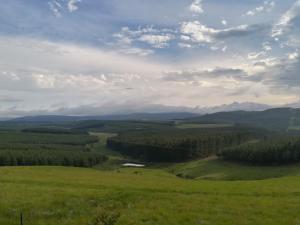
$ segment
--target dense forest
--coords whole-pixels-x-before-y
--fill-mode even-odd
[[[300,137],[278,137],[267,140],[264,140],[252,143],[248,143],[226,149],[222,151],[219,155],[225,159],[229,160],[242,161],[249,162],[257,164],[284,163],[295,162],[300,162]]]
[[[238,145],[245,142],[262,137],[261,133],[254,130],[250,130],[233,127],[231,128],[205,129],[190,129],[182,130],[178,129],[157,131],[153,132],[128,132],[122,133],[115,137],[110,138],[107,140],[107,144],[110,148],[132,157],[146,161],[163,162],[173,162],[184,161],[192,159],[203,158],[216,154],[222,149],[226,147]]]
[[[39,129],[32,129],[34,130],[27,129],[22,132],[18,131],[0,131],[0,166],[14,166],[37,165],[60,165],[65,166],[88,167],[98,164],[106,160],[108,158],[96,152],[91,152],[87,146],[98,141],[97,137],[92,136],[85,134],[77,134],[65,132],[58,130],[56,134],[54,129],[46,129],[43,128]]]
[[[69,129],[65,128],[47,127],[37,127],[33,128],[27,128],[22,130],[22,132],[29,133],[38,133],[55,134],[89,134],[83,129]]]
[[[0,166],[22,166],[45,165],[59,165],[64,166],[87,167],[91,167],[95,165],[99,164],[103,162],[107,159],[106,156],[91,152],[73,151],[73,152],[62,150],[45,150],[41,151],[33,150],[0,150]]]
[[[0,129],[0,150],[1,160],[0,165],[58,165],[93,166],[107,159],[90,146],[99,141],[97,136],[88,135],[91,132],[100,132],[117,134],[107,140],[107,146],[112,149],[137,160],[153,162],[178,162],[199,159],[218,154],[225,159],[255,162],[295,161],[296,153],[291,157],[291,153],[287,153],[288,157],[282,153],[286,147],[286,138],[269,139],[273,136],[298,135],[300,120],[300,111],[288,109],[273,109],[260,112],[246,112],[242,111],[218,113],[204,116],[200,118],[174,120],[166,121],[101,121],[97,120],[77,121],[61,121],[25,122],[9,121],[0,123],[2,131]],[[274,145],[279,146],[275,153],[267,157],[265,152],[276,151],[268,149]],[[289,142],[295,143],[292,137]],[[282,129],[275,129],[275,126]],[[274,129],[271,128],[270,123]]]

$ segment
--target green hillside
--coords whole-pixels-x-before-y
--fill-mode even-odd
[[[299,192],[300,178],[299,173],[275,179],[248,181],[224,181],[190,180],[182,179],[159,169],[121,169],[113,171],[99,171],[91,169],[52,167],[5,167],[0,169],[0,224],[8,224],[15,225],[19,224],[19,214],[23,212],[24,224],[37,225],[98,225],[105,224],[128,225],[147,225],[151,224],[162,225],[197,225],[201,224],[214,225],[280,225],[284,224],[297,225],[300,218],[299,213],[300,201]],[[106,217],[117,221],[113,223],[101,223]],[[249,168],[240,167],[240,174],[249,172]]]

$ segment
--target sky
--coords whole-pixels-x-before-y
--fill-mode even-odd
[[[273,105],[281,105],[300,101],[300,0],[127,0],[10,0],[0,5],[0,117],[48,113],[80,115],[93,115],[152,110],[160,110],[165,107],[207,107],[236,102],[252,102]]]

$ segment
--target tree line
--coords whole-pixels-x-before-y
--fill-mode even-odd
[[[58,150],[53,151],[49,150],[44,151],[30,150],[0,150],[0,166],[23,166],[46,165],[66,166],[85,167],[91,167],[95,165],[99,164],[107,160],[107,157],[98,153],[88,152],[72,151],[74,152],[66,151],[56,151]]]

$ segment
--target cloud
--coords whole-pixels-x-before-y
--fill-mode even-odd
[[[227,20],[223,20],[225,19],[221,20],[221,22],[225,27],[228,23]]]
[[[189,8],[191,12],[198,14],[202,14],[204,12],[202,6],[202,0],[194,0],[194,1],[190,6]]]
[[[68,8],[69,12],[73,12],[77,10],[78,10],[78,6],[76,4],[81,2],[81,0],[69,0],[68,4]]]
[[[120,52],[128,54],[136,54],[142,56],[146,56],[154,53],[154,49],[148,49],[144,47],[137,47],[142,43],[146,43],[149,47],[157,49],[169,47],[169,42],[175,38],[174,31],[167,29],[157,29],[152,26],[147,26],[145,27],[140,27],[136,30],[133,30],[128,27],[123,27],[119,33],[115,33],[113,36],[116,40],[116,42],[110,44],[120,50]]]
[[[293,53],[288,53],[288,58],[291,60],[295,60],[299,58],[299,53],[297,52],[291,52]]]
[[[9,95],[0,95],[0,102],[3,103],[13,103],[22,102],[23,100],[19,98],[14,97]]]
[[[198,21],[194,21],[192,22],[183,22],[180,29],[181,33],[185,35],[190,37],[193,42],[200,43],[212,43],[225,40],[225,39],[252,35],[256,35],[262,32],[266,32],[269,26],[260,24],[258,25],[242,25],[234,27],[223,29],[215,29],[207,26]]]
[[[48,4],[50,8],[50,9],[56,17],[60,17],[62,16],[61,12],[63,9],[62,2],[61,4],[60,0],[51,0],[53,1],[49,1]]]
[[[145,57],[149,55],[154,54],[154,51],[150,49],[146,49],[133,47],[127,46],[129,47],[123,46],[120,50],[119,48],[119,52],[122,53],[129,55],[136,55],[140,56]]]
[[[179,42],[178,45],[180,48],[192,48],[193,46],[192,45],[187,43],[183,43]]]
[[[289,10],[283,14],[279,20],[274,26],[272,32],[272,37],[276,38],[291,31],[291,30],[295,28],[294,24],[295,24],[297,18],[299,22],[300,12],[300,1],[298,0],[297,0]]]
[[[54,115],[89,116],[96,116],[119,115],[123,115],[135,113],[163,113],[186,112],[197,112],[196,108],[186,107],[181,107],[171,106],[156,104],[152,104],[146,101],[127,101],[120,103],[114,103],[108,102],[100,105],[95,103],[96,104],[91,104],[76,106],[63,106],[57,105],[56,108],[50,109],[46,109],[42,108],[37,110],[29,110],[19,109],[12,107],[5,109],[0,109],[0,116],[4,116],[7,118],[12,118],[25,116],[48,115]]]
[[[151,45],[155,48],[164,48],[168,46],[168,42],[173,39],[174,39],[174,36],[169,34],[163,35],[154,35],[144,34],[146,35],[142,35],[138,40],[145,42]]]
[[[79,9],[78,5],[76,5],[82,1],[83,0],[66,0],[68,1],[62,0],[52,0],[48,2],[50,9],[56,17],[61,18],[63,14],[66,10],[67,11],[71,13]]]
[[[134,73],[147,72],[151,73],[160,71],[161,65],[157,66],[158,64],[150,62],[138,57],[130,56],[125,56],[113,50],[102,49],[64,43],[47,41],[37,39],[4,37],[0,37],[0,56],[1,60],[0,65],[7,67],[8,69],[15,68],[24,70],[33,69],[49,71],[53,73],[59,72],[60,73],[78,74],[85,73]],[[7,71],[4,67],[3,71]]]
[[[4,102],[0,108],[14,106],[14,110],[55,110],[62,107],[73,109],[77,107],[91,105],[109,107],[109,103],[116,105],[131,101],[133,109],[135,104],[163,104],[192,106],[201,104],[206,105],[219,104],[223,102],[241,101],[280,102],[287,102],[292,98],[299,97],[299,60],[300,38],[299,1],[276,1],[278,8],[266,16],[272,2],[260,3],[252,9],[254,16],[241,16],[241,10],[250,5],[244,1],[234,4],[223,1],[190,1],[157,0],[149,1],[131,0],[129,5],[125,0],[82,1],[68,0],[27,1],[11,0],[0,9],[0,93]],[[290,2],[296,3],[279,18],[278,12],[289,7]],[[9,96],[24,101],[9,102]],[[25,17],[21,16],[25,11],[30,13]],[[280,36],[276,31],[282,30]],[[42,14],[44,19],[39,19]]]
[[[21,111],[41,108],[51,110],[52,106],[59,103],[69,107],[94,103],[101,105],[106,102],[116,103],[121,101],[146,99],[158,94],[155,88],[157,79],[159,78],[162,71],[168,68],[168,66],[145,60],[139,57],[125,56],[117,52],[72,45],[21,38],[6,38],[0,37],[0,58],[2,59],[0,63],[0,95],[13,96],[24,100],[21,102],[5,102],[5,106],[15,106],[17,111]]]
[[[248,59],[252,59],[250,60],[255,59],[265,56],[266,52],[262,51],[263,52],[252,52],[248,54]]]
[[[208,27],[202,24],[198,21],[193,21],[195,22],[184,22],[181,26],[181,30],[182,34],[187,35],[191,35],[189,36],[194,42],[205,43],[210,43],[214,40],[214,36],[218,31],[212,28],[208,28]]]
[[[252,68],[252,71],[253,75],[261,79],[257,80],[264,85],[270,88],[273,94],[286,93],[293,94],[299,97],[300,89],[300,78],[299,74],[300,68],[300,57],[298,52],[291,52],[280,58],[267,58],[267,57],[254,61],[252,67],[249,64],[249,68]]]
[[[268,42],[264,42],[262,45],[263,50],[266,51],[271,51],[272,49],[270,42],[266,41]]]
[[[289,54],[287,59],[282,59],[278,64],[271,67],[267,70],[267,72],[272,74],[272,76],[265,76],[265,82],[268,84],[274,85],[276,89],[277,88],[285,89],[291,92],[294,91],[290,88],[294,88],[299,94],[300,88],[300,78],[299,74],[300,68],[300,58],[298,54],[292,53],[293,54]]]
[[[238,80],[249,80],[253,79],[248,75],[248,73],[242,69],[234,68],[221,68],[220,67],[216,68],[207,70],[188,70],[174,71],[166,72],[165,75],[164,80],[169,81],[191,81],[200,79],[204,80],[208,78],[210,79],[221,78],[226,78]]]
[[[273,1],[268,0],[264,1],[263,5],[261,5],[252,10],[250,10],[244,15],[250,16],[254,16],[261,13],[266,12],[271,12],[274,7],[275,7],[275,2]]]
[[[160,95],[168,92],[159,89],[161,85],[160,78],[163,70],[170,70],[169,65],[161,64],[147,60],[137,56],[135,57],[121,54],[115,51],[98,49],[61,43],[22,38],[8,38],[0,37],[0,58],[2,59],[0,63],[0,94],[5,91],[7,96],[22,96],[23,102],[12,102],[8,105],[14,106],[18,106],[17,111],[23,108],[34,109],[40,108],[47,109],[51,109],[51,106],[60,102],[64,105],[72,107],[93,103],[102,104],[106,102],[115,103],[128,100],[137,101],[141,101],[150,98],[153,104],[156,100],[161,100]]]

